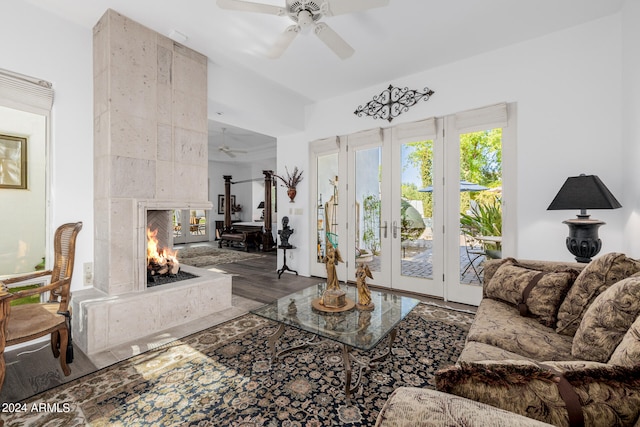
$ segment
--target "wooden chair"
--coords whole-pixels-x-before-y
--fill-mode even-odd
[[[54,240],[54,264],[52,270],[41,271],[7,279],[0,282],[0,389],[3,383],[5,374],[4,347],[30,341],[51,334],[51,346],[54,357],[60,358],[60,365],[66,377],[71,374],[68,365],[73,359],[73,350],[71,338],[70,287],[73,272],[76,238],[82,227],[82,222],[63,224],[56,230]],[[34,295],[48,293],[48,301],[40,303],[10,306],[10,301]],[[12,293],[8,293],[8,286],[23,282],[31,284],[38,283],[40,279],[45,283],[41,286]],[[51,279],[47,285],[47,277]]]

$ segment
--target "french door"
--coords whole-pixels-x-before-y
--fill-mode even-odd
[[[172,216],[174,235],[174,244],[180,244],[200,242],[204,242],[209,241],[209,232],[208,221],[209,211],[205,210],[174,210]]]
[[[367,263],[374,277],[368,283],[399,290],[414,292],[469,304],[478,304],[482,293],[481,258],[475,260],[474,269],[468,267],[469,260],[461,233],[461,215],[483,200],[496,199],[503,206],[506,185],[502,186],[503,164],[503,141],[515,137],[515,126],[508,126],[508,111],[516,108],[501,104],[482,109],[380,129],[374,129],[346,136],[313,142],[311,146],[311,164],[317,201],[312,216],[314,249],[311,270],[312,275],[325,276],[324,253],[327,244],[337,245],[344,262],[338,265],[338,275],[341,281],[353,281],[358,263]],[[484,187],[461,186],[461,181],[476,178],[491,182],[492,188],[487,187],[482,197],[471,190]],[[510,247],[514,240],[500,235],[503,247]],[[477,152],[469,153],[469,140]],[[503,222],[508,225],[506,208]],[[474,278],[468,272],[480,271]],[[470,165],[469,157],[476,162]]]

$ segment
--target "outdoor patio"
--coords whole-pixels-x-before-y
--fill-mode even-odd
[[[433,274],[432,267],[432,250],[429,244],[423,247],[419,246],[408,246],[403,249],[403,254],[401,264],[402,275],[407,276],[425,278],[431,278]],[[480,278],[476,276],[473,268],[468,268],[469,260],[465,246],[460,246],[460,263],[461,283],[476,285],[482,285],[481,279],[482,277],[482,267],[485,257],[481,256],[474,261],[474,265],[480,276]],[[379,258],[374,256],[373,260],[369,265],[372,272],[377,270],[379,263]]]

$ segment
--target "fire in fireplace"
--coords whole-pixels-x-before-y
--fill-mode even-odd
[[[177,275],[180,270],[180,265],[177,256],[177,251],[173,251],[168,248],[159,248],[159,245],[157,237],[158,230],[147,228],[147,266],[148,276],[165,275]]]
[[[197,275],[181,270],[177,256],[178,252],[165,247],[160,248],[157,237],[157,229],[152,230],[147,227],[147,286],[150,287],[186,280],[198,277]]]

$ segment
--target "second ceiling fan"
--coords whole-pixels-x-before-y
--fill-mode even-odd
[[[354,50],[346,41],[324,22],[319,22],[323,16],[333,16],[363,11],[388,5],[389,0],[285,0],[285,6],[283,7],[240,0],[217,0],[218,7],[226,9],[253,12],[283,16],[287,16],[296,23],[286,28],[284,32],[278,39],[268,55],[271,59],[280,57],[300,32],[311,28],[319,39],[323,42],[341,59],[345,59],[353,55]]]

